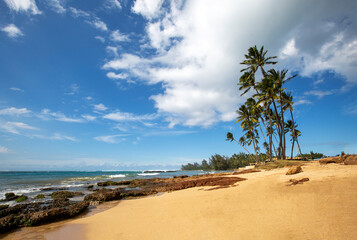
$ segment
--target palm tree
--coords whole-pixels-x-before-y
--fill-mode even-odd
[[[261,70],[262,74],[265,78],[266,74],[266,72],[265,72],[263,67],[266,65],[270,64],[274,65],[278,62],[272,60],[278,57],[275,56],[271,57],[266,57],[267,51],[264,50],[264,46],[263,45],[259,51],[257,47],[258,46],[255,46],[248,49],[248,54],[245,55],[245,59],[241,64],[247,65],[247,67],[241,70],[241,72],[250,71],[254,72],[254,73],[259,69]]]
[[[282,95],[282,102],[284,103],[285,109],[289,108],[292,122],[296,122],[294,121],[293,112],[293,106],[294,102],[293,101],[293,97],[291,93],[292,92],[285,93],[287,92],[283,92]],[[296,141],[298,145],[300,154],[302,155],[299,143],[298,142],[297,138],[296,137]],[[295,131],[295,128],[292,130]],[[301,131],[300,134],[301,136]],[[295,133],[294,134],[295,136]]]
[[[247,151],[249,155],[251,154],[247,148],[245,148],[245,146],[246,142],[244,137],[241,137],[238,142],[237,140],[236,140],[231,132],[228,132],[226,137],[226,141],[230,141],[230,142],[234,141],[236,142]]]
[[[296,129],[299,126],[296,123],[291,120],[288,120],[286,123],[285,133],[290,132],[291,139],[292,143],[291,155],[291,159],[293,159],[293,153],[294,145],[295,141],[297,141],[298,136],[302,135],[300,131]],[[299,147],[300,149],[300,146]]]

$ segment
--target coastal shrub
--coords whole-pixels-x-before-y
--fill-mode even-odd
[[[24,201],[28,199],[28,197],[24,195],[22,195],[19,197],[14,201],[19,202],[20,202]]]
[[[45,198],[45,195],[43,194],[37,194],[39,195],[35,196],[35,199],[41,199]]]

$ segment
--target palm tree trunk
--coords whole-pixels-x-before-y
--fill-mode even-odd
[[[255,153],[256,158],[256,162],[258,162],[258,157],[255,143],[255,138],[251,138],[252,140]]]
[[[283,159],[286,159],[286,141],[285,134],[284,117],[284,113],[282,100],[282,96],[281,93],[282,93],[280,90],[280,102],[281,112],[282,124],[281,126],[283,130],[282,131],[283,136],[282,139],[283,140],[282,147],[283,147],[282,151]]]
[[[296,140],[301,157],[302,155],[302,154],[298,140],[297,138]]]
[[[290,106],[290,112],[293,124],[293,136],[296,136],[296,141],[298,145],[300,153],[300,155],[302,155],[301,152],[300,147],[298,142],[297,137],[295,134],[295,122],[293,116],[292,110]],[[293,142],[295,140],[294,138]]]
[[[252,154],[247,150],[249,149],[246,148],[240,143],[235,139],[234,139],[238,144],[248,152],[248,154]]]
[[[281,159],[282,155],[281,152],[282,154],[282,134],[284,130],[281,126],[281,124],[279,116],[276,105],[273,97],[272,100],[274,108],[276,114],[276,118],[278,125],[277,123],[278,128],[277,128],[279,136],[279,140],[278,155],[278,159]]]
[[[291,161],[293,158],[293,152],[295,139],[293,139],[291,153]]]

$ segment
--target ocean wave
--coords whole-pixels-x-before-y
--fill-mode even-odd
[[[161,173],[138,173],[139,176],[153,176],[158,175]]]
[[[119,174],[115,175],[109,175],[106,177],[111,178],[119,178],[126,177],[126,175],[124,174]]]

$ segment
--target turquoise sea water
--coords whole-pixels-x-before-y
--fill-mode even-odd
[[[190,175],[188,176],[210,173],[203,171],[186,171],[145,173],[141,171],[22,171],[20,172],[4,171],[0,173],[0,199],[5,198],[5,193],[12,192],[18,195],[24,194],[29,197],[29,201],[36,201],[32,199],[30,199],[40,193],[46,194],[46,198],[50,199],[49,194],[55,190],[43,190],[46,188],[65,188],[70,191],[80,191],[85,193],[89,193],[89,191],[86,187],[93,184],[96,189],[96,183],[100,181],[112,180],[115,181],[128,180],[140,178],[155,178],[153,177],[166,178],[181,175]],[[81,200],[80,196],[77,200]]]

